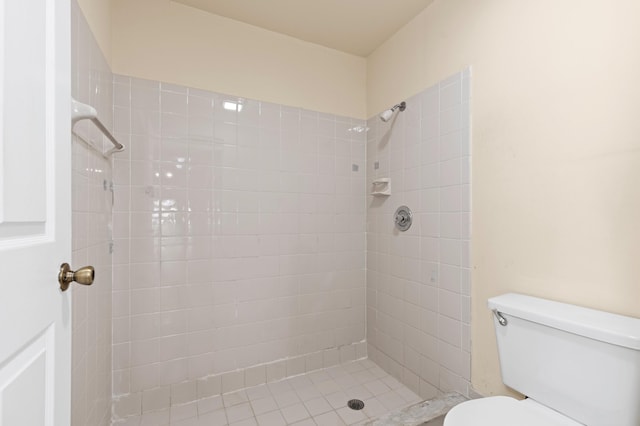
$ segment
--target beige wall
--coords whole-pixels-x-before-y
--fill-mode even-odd
[[[116,73],[178,84],[341,115],[362,118],[366,117],[366,62],[364,58],[340,52],[208,13],[166,0],[113,0],[112,69]]]
[[[505,292],[514,291],[640,317],[640,128],[640,48],[640,3],[635,0],[610,2],[571,0],[562,1],[438,0],[371,55],[367,64],[368,114],[374,114],[469,64],[473,66],[472,124],[473,150],[473,229],[472,384],[482,395],[506,392],[501,383],[491,317],[486,307],[487,298]]]
[[[81,9],[86,20],[103,54],[109,63],[111,62],[111,32],[112,28],[111,17],[111,0],[76,0]]]

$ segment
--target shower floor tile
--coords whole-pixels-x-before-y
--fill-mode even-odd
[[[368,359],[344,364],[232,393],[175,406],[170,409],[148,413],[115,422],[114,426],[284,426],[290,425],[329,426],[362,425],[387,413],[420,402],[421,398]],[[346,407],[349,399],[359,399],[365,402],[364,409],[357,411]]]

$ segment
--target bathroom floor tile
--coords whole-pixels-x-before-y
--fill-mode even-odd
[[[320,397],[304,402],[305,406],[308,412],[313,416],[325,413],[331,411],[333,409],[324,398]]]
[[[200,423],[204,424],[215,425],[227,425],[227,420],[226,413],[224,409],[218,409],[220,410],[205,413],[201,415],[199,415],[198,419]]]
[[[281,409],[296,404],[301,401],[295,392],[296,391],[291,390],[285,391],[281,393],[274,394],[275,401]]]
[[[340,416],[345,423],[349,425],[361,422],[367,419],[366,415],[361,411],[353,410],[347,407],[344,407],[337,410],[338,415]]]
[[[288,423],[292,423],[303,420],[310,417],[310,415],[302,403],[300,403],[287,407],[282,410],[282,413]]]
[[[237,422],[250,418],[254,417],[253,412],[249,403],[243,403],[241,404],[235,405],[231,407],[226,408],[227,417],[230,423]]]
[[[280,411],[273,411],[268,413],[257,416],[257,421],[259,426],[286,426],[287,424]]]
[[[157,412],[145,413],[141,416],[119,420],[113,425],[196,426],[253,426],[278,425],[323,426],[360,425],[383,416],[390,412],[410,405],[421,400],[418,396],[369,360],[359,360],[270,383],[249,388],[227,394],[204,398]],[[347,407],[348,400],[356,398],[365,401],[364,410],[353,410]]]
[[[267,398],[262,398],[254,400],[251,400],[251,403],[254,413],[256,416],[276,410],[279,408],[276,402],[273,397],[265,397]]]

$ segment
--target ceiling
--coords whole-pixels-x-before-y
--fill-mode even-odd
[[[430,4],[434,0],[172,0],[179,3],[232,19],[355,55],[366,57],[399,29]]]

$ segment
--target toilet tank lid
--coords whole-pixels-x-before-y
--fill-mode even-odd
[[[640,350],[640,319],[577,306],[515,293],[509,293],[488,299],[489,308],[505,314],[604,342],[633,349]]]

